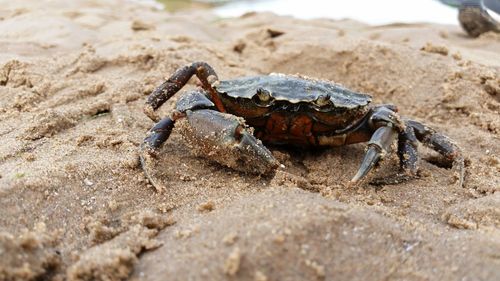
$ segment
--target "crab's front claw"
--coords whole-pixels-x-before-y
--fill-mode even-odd
[[[232,115],[218,112],[213,110],[196,110],[186,112],[188,122],[180,126],[181,132],[195,153],[200,156],[205,157],[236,170],[260,174],[268,174],[272,172],[279,166],[279,162],[275,159],[271,152],[258,140],[253,135],[242,119]]]
[[[240,170],[245,170],[249,168],[260,174],[265,174],[274,171],[278,167],[280,163],[276,160],[270,151],[263,145],[261,141],[257,139],[249,132],[243,127],[239,127],[235,130],[240,131],[236,133],[242,136],[236,148],[237,148],[239,152],[239,158],[243,161],[242,165],[247,165],[247,163],[253,167],[244,167],[236,168]]]

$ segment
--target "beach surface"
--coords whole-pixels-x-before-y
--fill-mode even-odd
[[[374,26],[351,20],[302,20],[265,13],[249,13],[233,19],[218,18],[209,11],[189,11],[174,14],[132,2],[113,0],[33,1],[0,1],[0,280],[402,280],[500,280],[500,35],[489,33],[472,40],[457,26],[421,23]],[[140,166],[138,148],[153,123],[142,111],[148,94],[180,66],[202,60],[213,66],[221,79],[272,73],[298,74],[334,81],[351,89],[372,95],[374,104],[390,103],[398,106],[400,114],[424,123],[450,137],[462,150],[466,166],[464,187],[459,186],[455,171],[432,151],[420,145],[419,178],[385,187],[369,184],[372,179],[388,177],[398,172],[399,163],[395,153],[388,155],[368,180],[354,187],[348,184],[363,158],[365,144],[315,150],[269,147],[283,166],[271,178],[241,173],[194,155],[176,128],[150,167],[154,178],[165,187],[160,193],[147,182]],[[176,95],[158,111],[167,116],[181,94]],[[198,80],[192,79],[185,89],[195,89]]]

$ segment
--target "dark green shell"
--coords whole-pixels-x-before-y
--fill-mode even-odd
[[[218,92],[224,93],[233,98],[244,98],[251,99],[257,92],[257,90],[262,89],[270,93],[270,96],[279,101],[287,101],[291,103],[298,103],[302,102],[306,103],[313,102],[321,96],[329,96],[330,100],[335,107],[349,109],[357,108],[367,106],[371,101],[372,97],[368,95],[355,92],[341,86],[332,82],[281,74],[273,74],[265,76],[258,76],[237,78],[232,80],[220,81],[220,84],[216,86]]]

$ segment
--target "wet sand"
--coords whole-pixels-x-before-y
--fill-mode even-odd
[[[251,13],[235,19],[221,19],[205,11],[173,14],[122,1],[2,1],[0,16],[0,243],[0,280],[223,280],[500,280],[500,74],[500,35],[487,33],[476,39],[468,38],[458,27],[432,24],[393,24],[375,27],[350,20],[337,21],[324,19],[306,21],[264,13]],[[433,152],[421,146],[420,178],[399,184],[376,187],[367,182],[355,187],[347,185],[363,158],[364,144],[316,150],[270,147],[275,157],[285,166],[270,178],[241,173],[194,155],[176,129],[153,164],[155,178],[166,187],[160,194],[147,182],[138,163],[138,147],[153,124],[142,110],[147,95],[177,68],[193,61],[206,61],[214,67],[221,79],[274,72],[303,75],[335,81],[355,90],[373,95],[374,103],[397,104],[400,113],[427,124],[450,137],[462,148],[466,163],[465,186],[459,187],[454,173]],[[396,154],[388,156],[371,177],[388,177],[399,170]],[[166,116],[181,95],[177,95],[163,106],[159,113]],[[194,78],[185,89],[197,87]]]

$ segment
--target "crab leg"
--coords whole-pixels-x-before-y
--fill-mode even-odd
[[[398,139],[398,148],[397,152],[402,172],[383,179],[379,178],[369,183],[376,185],[380,185],[395,184],[403,182],[416,177],[418,168],[417,164],[418,162],[418,151],[417,149],[418,145],[416,136],[412,127],[406,126],[404,130],[399,132]]]
[[[406,126],[412,128],[415,134],[416,138],[426,146],[432,149],[437,152],[443,156],[453,164],[453,168],[458,171],[458,175],[459,185],[463,187],[465,168],[464,159],[462,155],[459,147],[455,144],[447,137],[437,132],[431,128],[419,122],[412,120],[405,120]]]
[[[382,105],[373,108],[371,113],[369,114],[369,118],[365,120],[364,124],[360,127],[359,131],[367,130],[370,131],[375,130],[368,143],[367,149],[363,160],[356,175],[351,179],[351,183],[355,183],[364,178],[370,171],[386,154],[390,152],[391,146],[397,136],[405,131],[405,126],[396,112],[397,108],[392,105]]]
[[[168,139],[174,126],[175,121],[168,117],[163,119],[152,127],[148,133],[148,136],[145,138],[144,143],[149,148],[157,149]]]
[[[414,130],[412,126],[406,126],[405,130],[399,133],[398,140],[398,157],[400,161],[400,166],[406,175],[412,176],[416,174],[417,172],[418,153],[417,148],[418,145]]]
[[[140,162],[144,173],[146,177],[153,186],[158,191],[162,191],[164,188],[160,185],[156,183],[154,179],[148,171],[147,166],[147,155],[154,155],[154,153],[169,137],[174,127],[175,121],[168,117],[163,119],[150,129],[147,136],[144,140],[140,147],[141,152],[140,155]]]
[[[372,135],[368,144],[366,153],[357,174],[352,178],[351,183],[355,183],[364,178],[369,172],[386,154],[390,152],[391,146],[399,133],[405,131],[405,126],[396,112],[397,108],[392,105],[382,105],[373,108],[371,113],[362,128],[375,131]]]
[[[173,75],[152,92],[149,96],[144,109],[145,114],[154,121],[158,121],[159,119],[158,115],[154,112],[156,110],[182,88],[189,80],[195,74],[201,82],[203,87],[210,95],[212,100],[219,111],[224,112],[224,108],[216,92],[212,87],[218,80],[217,74],[211,66],[204,62],[194,62],[193,64],[187,65],[176,70]]]

